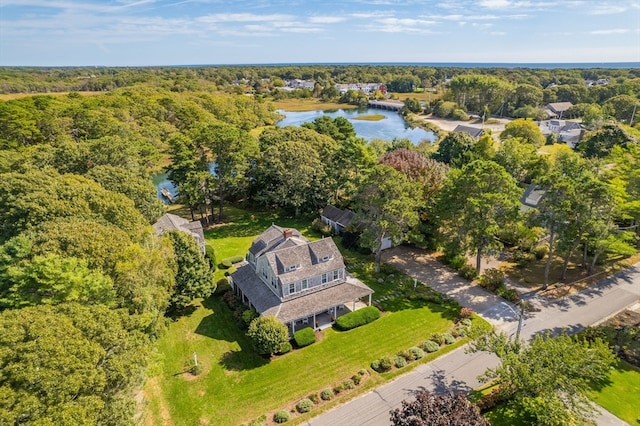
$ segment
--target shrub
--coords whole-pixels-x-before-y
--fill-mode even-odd
[[[393,360],[389,357],[384,357],[380,359],[380,367],[382,370],[383,371],[388,371],[392,368],[393,364]]]
[[[451,115],[452,119],[462,121],[468,121],[469,117],[466,112],[462,109],[457,108],[455,109],[454,109]]]
[[[284,342],[278,351],[277,353],[280,355],[286,354],[286,353],[290,352],[293,348],[290,342]]]
[[[296,406],[296,410],[300,413],[306,413],[310,411],[313,407],[313,403],[310,399],[306,398],[298,402]]]
[[[461,266],[458,270],[459,275],[464,278],[470,280],[471,280],[475,279],[478,275],[476,268],[466,263],[465,264]]]
[[[449,265],[452,269],[458,270],[459,269],[464,265],[466,264],[466,258],[462,255],[456,255],[451,258],[447,260],[446,258],[445,260]]]
[[[407,349],[408,350],[403,350],[398,353],[397,355],[404,358],[407,361],[413,361],[414,359],[413,354]]]
[[[408,350],[412,353],[413,357],[414,360],[418,360],[424,357],[425,353],[424,352],[421,348],[417,347],[412,347]]]
[[[358,371],[358,375],[363,376],[367,374],[367,370],[363,368]]]
[[[289,342],[289,332],[287,327],[272,316],[260,317],[253,320],[249,326],[248,335],[251,339],[256,350],[260,354],[267,355],[271,355],[275,353],[283,353],[282,350],[286,345],[291,346]]]
[[[463,326],[465,327],[469,327],[473,324],[472,323],[471,319],[467,318],[465,318],[459,323]]]
[[[242,311],[241,317],[245,327],[245,330],[247,326],[248,327],[251,322],[258,317],[259,317],[259,314],[253,309],[244,309],[246,310]]]
[[[203,368],[201,364],[197,364],[199,365],[193,365],[189,370],[191,374],[195,376],[199,375],[203,372]]]
[[[500,287],[496,292],[497,295],[511,302],[516,302],[519,300],[519,296],[516,290],[514,289],[507,289],[503,287]]]
[[[333,392],[332,389],[323,389],[325,390],[321,391],[320,396],[322,400],[327,401],[331,400],[333,396]]]
[[[394,364],[396,368],[401,368],[407,365],[407,361],[404,357],[400,356],[396,356],[394,359]]]
[[[283,410],[276,412],[273,417],[274,422],[279,424],[287,422],[290,418],[290,416],[288,412]]]
[[[379,359],[371,362],[370,366],[374,371],[378,372],[382,372],[381,368],[380,367],[380,361]]]
[[[444,343],[444,335],[441,333],[432,333],[429,339],[435,342],[439,345],[445,344]]]
[[[380,317],[380,311],[374,306],[368,306],[339,317],[336,321],[336,327],[342,331],[348,330],[367,324],[376,320]]]
[[[316,230],[317,231],[324,236],[328,236],[332,235],[333,230],[331,226],[323,222],[320,218],[317,218],[313,220],[312,225],[312,229]]]
[[[242,262],[244,259],[244,257],[239,255],[238,256],[234,256],[227,258],[223,259],[221,262],[221,266],[225,269],[227,269],[234,265],[234,264]]]
[[[361,376],[357,374],[351,377],[351,381],[356,385],[359,385],[361,381]]]
[[[313,402],[314,404],[318,404],[320,401],[319,395],[316,393],[312,394],[310,394],[307,398]]]
[[[212,245],[206,244],[205,249],[205,255],[209,263],[211,273],[215,271],[217,266],[215,252],[215,251]]]
[[[231,267],[233,268],[229,268],[224,274],[226,278],[227,277],[234,273],[235,271],[236,273],[236,269],[235,267]]]
[[[532,251],[534,255],[537,260],[541,260],[547,255],[548,251],[549,250],[547,245],[541,245],[543,244],[535,246]]]
[[[439,349],[440,345],[436,342],[431,340],[426,340],[422,345],[422,347],[426,352],[431,353],[435,352]]]
[[[463,322],[463,320],[471,318],[473,314],[473,310],[472,309],[467,307],[462,307],[464,308],[461,308],[459,313],[459,317]]]
[[[453,329],[451,333],[453,337],[463,337],[467,334],[467,330],[466,327],[464,327],[460,326]]]
[[[448,345],[453,344],[456,340],[452,334],[448,333],[444,333],[443,335],[444,343]]]
[[[223,294],[230,291],[231,289],[230,282],[229,284],[229,279],[226,277],[222,277],[217,281],[216,285],[216,289],[215,293],[218,294]]]
[[[491,268],[486,270],[485,270],[484,274],[480,276],[480,285],[483,287],[493,291],[500,286],[504,284],[504,279],[505,277],[503,272],[495,268]]]
[[[312,328],[307,327],[297,331],[294,334],[294,339],[297,346],[301,348],[312,344],[316,341],[316,337],[314,332]]]
[[[341,385],[342,389],[345,390],[350,390],[355,388],[355,384],[353,380],[345,380]]]

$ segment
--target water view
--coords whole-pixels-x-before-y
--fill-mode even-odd
[[[412,127],[407,124],[401,115],[396,112],[386,110],[367,108],[361,108],[359,109],[344,109],[323,111],[319,110],[296,112],[290,112],[281,110],[277,111],[286,117],[276,124],[282,127],[293,125],[298,126],[306,122],[311,122],[317,118],[327,115],[333,118],[339,117],[343,117],[347,118],[354,128],[358,136],[368,140],[376,139],[389,140],[405,138],[411,140],[415,145],[425,140],[432,142],[437,139],[434,133],[420,128]],[[375,121],[363,120],[359,120],[355,117],[368,115],[385,115],[384,119]]]
[[[344,109],[323,111],[319,110],[296,112],[290,112],[281,110],[277,111],[286,117],[276,124],[281,127],[290,126],[299,126],[306,122],[311,122],[325,114],[333,118],[342,117],[347,118],[354,128],[357,136],[369,140],[376,139],[389,140],[406,138],[416,145],[425,140],[432,142],[437,138],[433,132],[409,126],[404,120],[402,116],[396,112],[369,108],[362,108],[358,109]],[[168,172],[151,177],[157,189],[158,198],[169,204],[177,192],[175,187],[168,179]],[[384,115],[384,119],[373,121],[356,119],[357,116]]]

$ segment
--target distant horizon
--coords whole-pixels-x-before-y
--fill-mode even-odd
[[[247,65],[252,64],[383,63],[599,64],[640,62],[640,4],[637,0],[573,0],[562,2],[515,0],[256,0],[231,1],[210,0],[0,0],[0,66],[40,67],[89,66],[99,65],[106,67],[183,66],[187,64]]]
[[[90,68],[98,69],[117,68],[161,68],[165,67],[174,68],[225,67],[276,67],[299,66],[412,66],[466,68],[531,68],[554,69],[568,69],[579,68],[592,69],[596,68],[613,69],[627,69],[640,68],[640,62],[518,62],[412,62],[408,61],[390,62],[379,62],[319,62],[311,63],[301,62],[247,63],[209,64],[162,64],[140,65],[35,65],[0,65],[0,68]]]

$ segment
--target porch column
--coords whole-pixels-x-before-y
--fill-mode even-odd
[[[371,306],[372,302],[372,296],[373,295],[369,294],[369,300],[368,305]]]
[[[315,331],[316,328],[316,314],[314,311],[313,318],[313,327]]]
[[[355,311],[356,309],[356,305],[357,299],[355,300],[353,300],[353,306],[352,311]]]
[[[294,334],[296,330],[295,329],[295,323],[296,321],[294,320],[291,322],[292,334]]]

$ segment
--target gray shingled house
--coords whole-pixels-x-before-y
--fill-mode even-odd
[[[341,234],[344,229],[351,223],[355,216],[355,212],[347,209],[343,210],[336,207],[332,205],[326,205],[321,214],[321,220],[326,224],[330,226],[335,234]]]
[[[181,231],[190,234],[197,241],[199,248],[202,253],[205,253],[205,245],[206,245],[203,228],[200,221],[190,221],[174,214],[167,213],[158,219],[152,226],[158,236],[160,236],[166,231]]]
[[[454,129],[453,132],[463,132],[468,134],[475,139],[478,140],[485,132],[482,128],[478,128],[470,126],[461,125],[457,125]]]
[[[290,334],[303,327],[323,328],[332,324],[338,316],[371,304],[372,289],[348,273],[341,254],[331,237],[310,242],[295,229],[287,229],[272,225],[253,241],[244,261],[230,277],[231,286],[236,295],[246,304],[254,308],[262,316],[272,315],[289,327]]]

